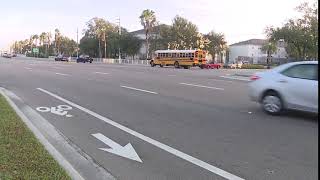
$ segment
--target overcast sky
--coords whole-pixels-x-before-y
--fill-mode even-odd
[[[6,0],[1,1],[0,12],[0,49],[8,48],[6,47],[15,40],[20,40],[29,38],[31,34],[38,34],[51,31],[54,35],[54,29],[59,28],[62,33],[67,36],[76,40],[76,32],[79,27],[79,37],[82,36],[81,32],[85,27],[85,23],[93,17],[101,17],[111,22],[115,23],[119,15],[121,19],[121,25],[131,31],[137,30],[143,28],[140,24],[139,16],[144,9],[150,9],[155,11],[157,19],[160,23],[171,24],[173,18],[177,15],[183,16],[198,26],[200,32],[206,33],[212,30],[224,33],[228,44],[229,44],[253,38],[264,38],[265,36],[263,32],[266,27],[271,25],[276,26],[281,26],[287,19],[298,16],[294,8],[303,2],[315,2],[315,0],[159,0],[118,0],[114,1],[106,0],[14,0]]]

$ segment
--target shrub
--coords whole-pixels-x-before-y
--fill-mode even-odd
[[[254,64],[243,64],[241,68],[242,69],[264,69],[264,65]]]

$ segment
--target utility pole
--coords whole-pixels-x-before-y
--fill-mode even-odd
[[[117,19],[118,26],[119,28],[118,33],[119,31],[119,48],[118,46],[119,60],[118,58],[120,64],[121,62],[121,58],[120,45],[121,34],[121,30],[120,17]]]
[[[77,30],[77,59],[79,54],[78,53],[79,49],[78,36],[78,27]]]

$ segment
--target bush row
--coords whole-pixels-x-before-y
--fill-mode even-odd
[[[264,69],[265,68],[264,65],[254,64],[243,64],[241,67],[241,69]]]

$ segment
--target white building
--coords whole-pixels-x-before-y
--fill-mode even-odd
[[[136,58],[141,59],[146,59],[146,37],[145,30],[143,29],[141,29],[136,31],[130,32],[130,33],[135,36],[141,40],[142,40],[142,44],[139,51],[137,55],[135,55]],[[155,31],[153,31],[150,33],[150,39],[155,38],[160,38],[160,35],[158,33],[154,32],[157,31],[156,27],[155,27]],[[150,47],[150,44],[149,45]]]
[[[240,42],[233,44],[229,46],[229,62],[231,63],[235,63],[241,61],[248,61],[249,63],[258,64],[266,64],[267,58],[267,53],[261,50],[261,49],[268,41],[264,39],[251,39],[249,40]],[[273,54],[272,55],[272,63],[280,63],[287,60],[287,54],[285,48],[285,44],[282,40],[277,43],[277,51]]]

